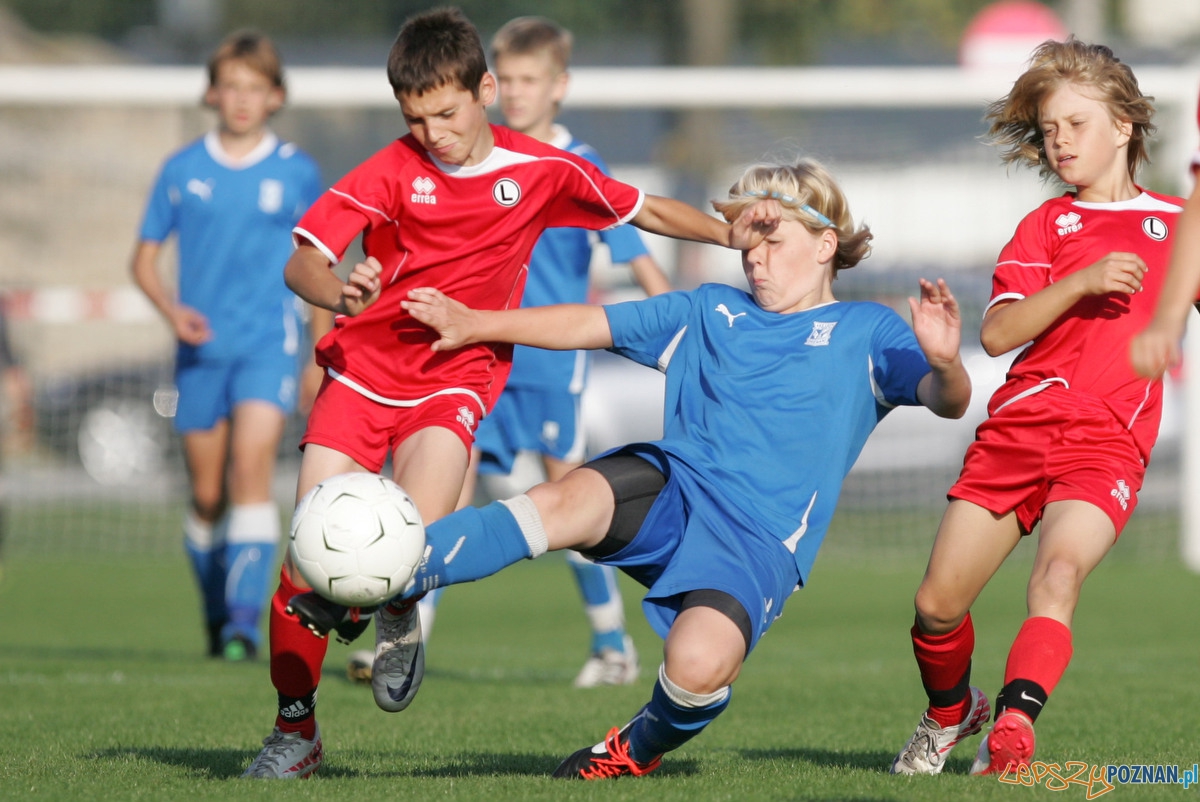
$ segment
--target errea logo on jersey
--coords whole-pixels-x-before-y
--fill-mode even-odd
[[[1081,230],[1082,226],[1080,215],[1074,212],[1060,214],[1056,219],[1055,223],[1058,227],[1058,233],[1060,237]]]
[[[419,176],[412,181],[412,187],[415,191],[410,198],[411,202],[421,204],[437,204],[436,196],[432,194],[436,188],[435,183],[429,178],[425,176]]]
[[[1119,479],[1116,483],[1116,487],[1110,491],[1110,495],[1115,498],[1123,510],[1127,510],[1129,501],[1131,497],[1131,492],[1129,487],[1123,479]]]

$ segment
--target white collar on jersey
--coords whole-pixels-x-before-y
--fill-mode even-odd
[[[1182,211],[1182,207],[1154,197],[1142,190],[1139,195],[1131,199],[1111,202],[1093,202],[1073,201],[1072,205],[1082,208],[1111,211],[1149,211],[1178,212]]]
[[[426,155],[439,170],[447,175],[463,178],[484,175],[513,164],[535,161],[538,157],[532,155],[510,150],[494,145],[490,153],[481,161],[475,164],[467,166],[447,164],[426,150]]]
[[[564,126],[556,123],[552,125],[552,135],[549,144],[561,150],[567,150],[572,140],[572,136],[568,129]]]
[[[205,148],[210,157],[219,164],[229,169],[238,170],[249,168],[261,162],[273,153],[277,147],[279,142],[278,138],[271,130],[267,129],[258,145],[244,157],[239,159],[231,156],[222,148],[218,134],[215,130],[207,133],[204,139]]]

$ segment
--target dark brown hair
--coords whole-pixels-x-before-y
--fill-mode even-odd
[[[446,7],[434,9],[411,17],[403,24],[389,54],[387,71],[389,81],[396,95],[411,94],[420,95],[451,82],[478,98],[480,84],[487,71],[486,56],[477,30],[459,9]]]

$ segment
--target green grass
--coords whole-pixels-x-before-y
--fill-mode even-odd
[[[891,758],[910,733],[924,702],[908,639],[912,595],[923,565],[912,558],[893,565],[840,557],[819,562],[810,587],[797,595],[747,664],[726,713],[649,777],[605,783],[570,783],[546,778],[560,759],[628,718],[648,696],[662,646],[641,619],[633,586],[625,585],[633,634],[644,657],[643,677],[634,687],[578,692],[569,685],[587,650],[584,619],[567,570],[557,555],[516,566],[487,581],[449,590],[440,608],[421,696],[410,710],[393,716],[376,711],[367,691],[340,678],[348,647],[331,647],[318,709],[328,757],[314,781],[284,785],[237,780],[273,721],[274,697],[265,663],[229,664],[202,658],[198,605],[182,558],[110,557],[71,562],[38,555],[9,560],[0,591],[0,799],[92,800],[397,799],[528,800],[800,800],[1085,799],[1085,789],[1022,788],[965,775],[978,738],[960,748],[941,777],[897,778],[886,774]],[[1200,757],[1195,718],[1200,706],[1200,578],[1166,562],[1114,561],[1101,566],[1089,581],[1076,623],[1075,659],[1038,726],[1040,761],[1193,765]],[[978,639],[973,678],[991,695],[999,688],[1007,647],[1021,620],[1028,555],[1025,546],[985,591],[974,610]],[[1108,798],[1184,799],[1197,791],[1165,786],[1118,786]]]

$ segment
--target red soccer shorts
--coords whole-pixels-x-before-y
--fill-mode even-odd
[[[326,375],[315,400],[300,447],[311,443],[331,448],[351,457],[362,466],[376,472],[381,470],[388,456],[406,439],[418,431],[430,427],[443,427],[457,434],[469,453],[474,441],[474,432],[484,413],[479,401],[468,392],[432,396],[411,406],[390,406],[371,399]]]
[[[1014,510],[1023,533],[1029,533],[1041,518],[1046,505],[1054,501],[1081,500],[1101,508],[1113,522],[1118,537],[1137,505],[1137,494],[1144,480],[1145,467],[1132,435],[1114,416],[1102,400],[1052,384],[1043,390],[1003,405],[978,427],[975,441],[968,447],[960,477],[948,492],[948,497],[970,501],[1000,516]]]

